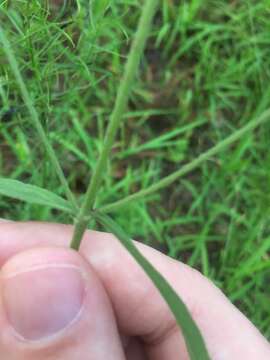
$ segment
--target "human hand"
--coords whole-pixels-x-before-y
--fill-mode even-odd
[[[189,359],[181,334],[166,304],[143,271],[115,238],[110,234],[91,231],[86,232],[79,255],[68,248],[72,230],[71,226],[53,224],[0,222],[0,349],[1,359],[10,360],[65,360],[85,359],[102,360],[170,360]],[[185,302],[202,333],[207,345],[212,360],[232,360],[242,358],[246,360],[262,360],[270,359],[270,346],[266,340],[244,315],[239,312],[215,286],[198,272],[144,245],[136,243],[140,251],[166,278]]]

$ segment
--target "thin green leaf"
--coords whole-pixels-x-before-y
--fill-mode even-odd
[[[191,360],[210,360],[210,357],[206,348],[205,343],[199,330],[192,318],[186,306],[164,277],[158,272],[138,250],[130,239],[120,227],[110,218],[106,215],[95,212],[93,215],[99,223],[100,223],[111,232],[120,240],[122,244],[140,265],[151,279],[169,306],[176,320],[182,331]]]
[[[93,19],[98,19],[102,16],[103,16],[106,10],[109,6],[110,4],[110,0],[94,0],[92,3],[92,9]]]
[[[237,130],[229,136],[208,150],[201,154],[196,158],[190,162],[184,165],[178,170],[174,172],[146,188],[110,204],[104,206],[98,209],[100,212],[105,213],[117,210],[120,207],[128,204],[129,205],[131,201],[134,201],[139,199],[144,198],[148,195],[160,190],[168,186],[180,178],[192,171],[198,167],[204,162],[208,161],[214,156],[228,147],[234,143],[250,131],[254,130],[257,127],[267,121],[269,121],[270,115],[270,108],[264,112],[257,118],[254,119],[241,128]]]
[[[39,116],[35,107],[32,99],[29,93],[21,74],[17,61],[10,43],[4,32],[2,27],[0,25],[0,43],[5,54],[9,62],[10,66],[22,95],[23,99],[31,117],[33,125],[36,129],[37,133],[47,152],[52,165],[66,193],[67,197],[72,205],[75,210],[77,207],[76,199],[70,189],[66,178],[60,165],[54,150],[49,141],[40,121]]]
[[[40,187],[24,183],[16,180],[5,178],[0,178],[0,193],[4,196],[34,204],[45,205],[54,208],[62,210],[68,212],[72,212],[72,208],[67,201],[54,193]]]

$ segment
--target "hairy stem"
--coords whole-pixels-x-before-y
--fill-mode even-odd
[[[124,75],[119,87],[114,108],[110,120],[107,130],[102,150],[96,166],[95,171],[91,179],[80,211],[75,223],[75,228],[71,245],[72,249],[78,249],[84,232],[87,226],[89,213],[94,207],[96,196],[106,169],[106,165],[115,137],[117,130],[126,108],[129,96],[140,61],[148,35],[149,35],[152,21],[158,0],[146,0],[138,26],[134,41],[131,48],[125,68]]]
[[[15,57],[12,49],[10,43],[5,35],[3,30],[0,25],[0,41],[3,45],[3,49],[6,55],[13,73],[21,92],[24,101],[26,105],[31,116],[32,122],[36,129],[41,142],[43,143],[44,147],[47,152],[50,159],[52,165],[55,171],[59,178],[67,198],[70,202],[73,208],[76,210],[77,206],[75,198],[70,189],[67,181],[53,149],[40,122],[37,112],[34,106],[31,98],[29,94],[24,81],[22,77]]]
[[[270,110],[266,110],[260,117],[253,120],[243,127],[236,131],[225,139],[220,142],[215,146],[211,148],[189,163],[185,165],[180,169],[167,176],[161,180],[145,189],[144,189],[115,202],[104,206],[97,210],[101,213],[106,213],[117,210],[119,208],[141,198],[145,198],[146,196],[163,188],[168,186],[179,178],[185,175],[199,166],[205,161],[209,160],[210,158],[229,146],[242,137],[246,133],[252,130],[261,124],[269,119],[270,115]]]

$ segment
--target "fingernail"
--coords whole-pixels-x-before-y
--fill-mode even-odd
[[[67,328],[79,317],[83,304],[85,293],[85,284],[80,269],[68,264],[64,264],[50,265],[46,264],[14,273],[5,273],[2,279],[3,283],[3,303],[9,323],[19,337],[29,341],[40,341],[55,335]]]

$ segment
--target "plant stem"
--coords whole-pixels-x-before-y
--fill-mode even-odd
[[[3,30],[0,25],[0,41],[3,45],[3,49],[6,55],[19,87],[24,101],[27,107],[32,119],[32,121],[36,129],[41,142],[43,143],[44,147],[47,152],[53,166],[59,178],[67,197],[71,204],[74,209],[78,208],[77,207],[76,200],[70,189],[67,181],[60,165],[53,149],[40,122],[37,112],[34,106],[31,98],[29,94],[24,81],[22,77],[15,57],[12,49],[10,43],[5,35]]]
[[[211,148],[189,163],[185,165],[180,169],[167,176],[161,180],[145,189],[144,189],[115,202],[104,206],[97,210],[101,213],[106,213],[117,210],[119,208],[141,198],[145,198],[146,196],[163,188],[169,185],[179,178],[185,175],[196,168],[204,162],[208,160],[215,155],[242,137],[243,135],[252,130],[270,118],[270,110],[266,110],[260,117],[253,120],[220,142],[215,146]]]
[[[128,58],[125,68],[124,75],[119,87],[115,104],[106,134],[102,150],[96,166],[95,171],[92,177],[86,193],[84,201],[75,224],[75,229],[71,245],[72,249],[78,249],[84,232],[87,226],[88,222],[87,218],[94,205],[97,193],[101,183],[102,177],[105,171],[107,161],[113,144],[117,129],[123,116],[124,112],[126,108],[129,96],[140,61],[150,30],[152,21],[158,0],[146,0],[138,26],[137,30]]]

